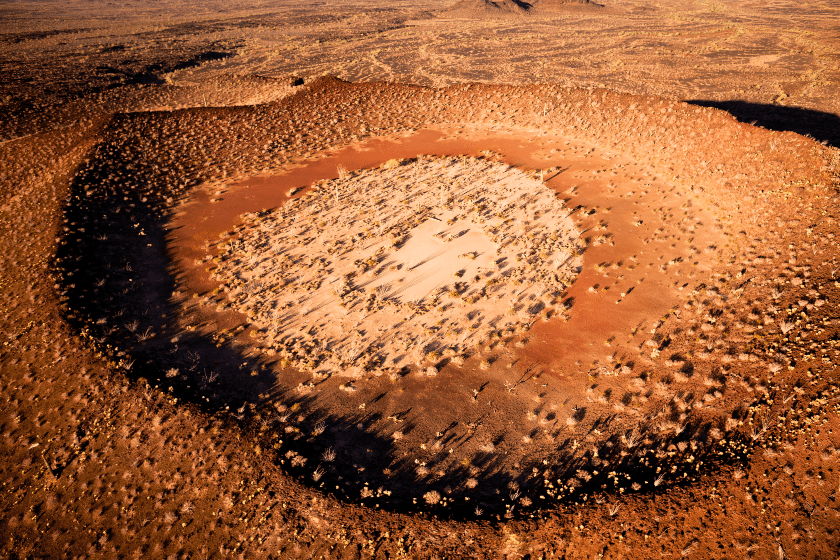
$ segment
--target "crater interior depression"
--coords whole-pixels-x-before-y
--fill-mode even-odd
[[[339,179],[324,181],[305,198],[297,198],[272,213],[245,215],[251,226],[222,246],[221,260],[214,273],[236,309],[248,315],[264,334],[263,345],[283,356],[284,364],[311,370],[316,378],[337,374],[357,376],[367,372],[397,376],[408,367],[427,364],[430,375],[441,359],[462,360],[461,353],[495,331],[520,332],[558,303],[562,291],[571,283],[581,263],[579,234],[556,194],[530,175],[506,165],[473,158],[420,158],[403,167],[395,159],[376,169],[342,173]]]

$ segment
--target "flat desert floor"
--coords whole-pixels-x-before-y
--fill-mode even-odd
[[[492,2],[467,0],[412,3],[200,3],[8,2],[0,6],[0,176],[2,315],[0,550],[8,558],[830,558],[840,543],[840,431],[838,215],[840,211],[840,9],[831,2]]]

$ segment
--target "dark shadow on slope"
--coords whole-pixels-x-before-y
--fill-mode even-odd
[[[80,33],[90,32],[91,28],[75,28],[73,29],[66,29],[39,31],[34,31],[14,33],[6,33],[0,34],[0,44],[17,44],[28,41],[35,40],[41,40],[61,35],[70,35]]]
[[[176,70],[192,68],[207,62],[222,60],[235,56],[232,53],[216,51],[205,51],[207,52],[202,52],[195,55],[189,60],[177,64],[174,68]]]
[[[778,105],[753,103],[735,100],[730,101],[688,100],[687,103],[699,106],[719,109],[728,112],[741,122],[752,124],[768,129],[778,131],[791,131],[814,139],[819,142],[835,147],[840,148],[840,116],[834,114],[795,107],[790,107]]]

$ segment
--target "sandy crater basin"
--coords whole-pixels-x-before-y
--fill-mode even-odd
[[[550,189],[521,170],[478,158],[420,157],[403,165],[393,160],[379,168],[356,171],[319,184],[317,189],[273,212],[244,215],[250,226],[226,244],[213,277],[222,283],[234,308],[252,318],[265,335],[261,344],[285,357],[287,364],[313,370],[316,376],[344,375],[357,376],[365,372],[400,376],[427,360],[431,375],[440,358],[458,356],[493,331],[518,331],[528,328],[540,314],[548,313],[579,270],[581,240],[562,203]]]

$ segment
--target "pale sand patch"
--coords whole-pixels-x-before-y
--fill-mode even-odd
[[[247,214],[244,218],[254,224],[224,246],[216,273],[235,308],[244,313],[266,334],[261,342],[269,353],[279,353],[286,364],[312,370],[315,376],[403,373],[408,366],[436,365],[441,357],[458,355],[495,333],[513,334],[529,327],[540,313],[547,313],[580,270],[582,241],[565,208],[554,192],[527,174],[509,166],[474,158],[420,158],[405,165],[392,161],[378,169],[364,170],[319,184],[310,194],[266,215]]]
[[[455,211],[432,211],[430,217],[409,231],[408,239],[389,259],[390,266],[368,285],[383,296],[403,303],[422,302],[436,290],[444,288],[456,278],[471,278],[495,266],[498,247],[484,232],[480,224],[459,222]]]

